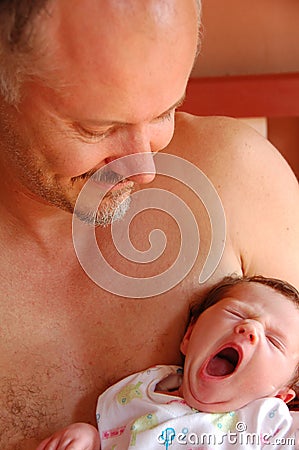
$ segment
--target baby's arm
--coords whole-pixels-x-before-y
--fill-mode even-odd
[[[84,423],[76,423],[68,426],[57,432],[51,436],[40,443],[36,450],[100,450],[100,441],[99,434],[97,429],[91,425]]]

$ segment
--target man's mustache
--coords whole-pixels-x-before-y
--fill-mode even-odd
[[[90,179],[92,177],[95,182],[108,183],[106,184],[114,185],[118,183],[124,179],[125,177],[115,172],[110,170],[100,169],[94,170],[94,169],[75,177],[70,178],[73,184],[77,181]]]

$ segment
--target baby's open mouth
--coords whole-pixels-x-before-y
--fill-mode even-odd
[[[238,351],[232,347],[224,348],[211,358],[206,367],[206,372],[209,376],[220,377],[226,376],[232,374],[236,368],[240,359]]]

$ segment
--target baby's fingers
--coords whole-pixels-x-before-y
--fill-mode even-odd
[[[99,434],[96,428],[91,425],[84,423],[74,423],[57,432],[48,438],[47,438],[40,443],[36,450],[100,450],[100,441]]]

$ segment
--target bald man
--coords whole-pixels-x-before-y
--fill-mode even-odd
[[[263,275],[282,278],[299,287],[299,232],[298,184],[287,164],[273,147],[258,134],[237,121],[224,118],[198,118],[174,112],[184,97],[188,79],[198,47],[199,3],[194,0],[125,0],[49,0],[12,2],[0,1],[1,26],[0,111],[0,196],[1,293],[0,446],[2,450],[32,450],[42,439],[71,422],[95,422],[94,414],[97,397],[107,386],[127,375],[158,363],[173,364],[180,363],[179,345],[185,328],[190,302],[227,274]],[[133,279],[153,277],[169,268],[180,252],[178,227],[172,217],[160,210],[145,211],[133,220],[130,227],[132,242],[140,252],[148,250],[148,236],[153,229],[160,228],[167,234],[168,244],[161,257],[148,264],[129,261],[118,252],[111,235],[111,224],[116,216],[124,219],[130,211],[130,198],[151,186],[173,192],[191,207],[198,223],[200,247],[192,270],[172,287],[147,297],[136,286],[136,298],[116,293],[111,278],[111,289],[104,288],[81,267],[72,236],[72,220],[77,198],[86,182],[112,162],[121,163],[95,183],[100,190],[112,189],[92,216],[97,242],[104,257],[114,269]],[[163,149],[165,153],[177,156],[194,163],[208,178],[218,193],[226,215],[225,245],[221,260],[207,281],[200,285],[198,280],[213,237],[205,205],[195,197],[192,191],[169,177],[154,175],[155,160],[153,155]],[[89,215],[84,204],[81,219]],[[127,155],[133,155],[133,166],[128,163]],[[139,155],[144,156],[138,170]]]

